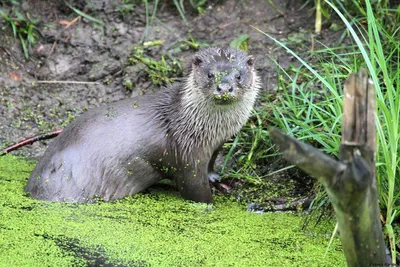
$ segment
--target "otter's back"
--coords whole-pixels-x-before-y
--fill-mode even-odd
[[[163,141],[162,135],[152,119],[152,112],[148,110],[148,97],[142,97],[116,102],[109,105],[91,110],[83,114],[65,128],[61,134],[51,143],[31,175],[27,185],[26,189],[33,197],[53,201],[85,202],[96,194],[107,200],[117,198],[143,190],[160,178],[158,173],[146,165],[145,155],[150,154],[151,150],[160,149]],[[130,161],[139,171],[130,171]],[[147,177],[145,181],[139,179],[142,177]],[[156,137],[149,140],[148,136]]]

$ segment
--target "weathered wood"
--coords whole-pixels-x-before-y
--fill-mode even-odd
[[[290,136],[286,135],[277,129],[272,128],[268,130],[274,142],[282,152],[285,159],[294,164],[321,182],[324,186],[328,186],[331,182],[331,177],[337,173],[343,172],[347,165],[341,163],[310,145],[301,142]]]
[[[348,164],[348,171],[344,172],[340,178],[341,184],[337,190],[328,190],[331,200],[336,202],[334,207],[341,235],[341,239],[345,252],[347,262],[349,266],[366,266],[372,264],[384,264],[386,256],[381,224],[379,216],[379,210],[375,171],[375,154],[376,140],[375,117],[376,99],[374,87],[365,70],[357,74],[352,74],[345,83],[344,94],[342,137],[339,160]]]
[[[316,149],[278,131],[273,128],[270,132],[273,140],[282,151],[285,158],[319,180],[324,186],[333,205],[336,215],[341,239],[348,266],[368,266],[375,265],[384,266],[386,259],[385,247],[379,215],[378,199],[375,175],[375,149],[376,145],[375,114],[376,102],[375,92],[372,82],[368,79],[366,71],[364,70],[357,74],[352,74],[346,82],[344,89],[344,102],[342,137],[339,160],[332,159]]]

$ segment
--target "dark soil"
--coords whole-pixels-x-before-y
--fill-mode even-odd
[[[249,35],[249,51],[256,59],[256,66],[262,78],[263,92],[272,92],[276,86],[276,67],[272,59],[277,60],[284,68],[295,62],[293,57],[280,48],[271,40],[250,26],[251,24],[279,39],[292,40],[291,48],[300,53],[310,49],[315,15],[312,6],[304,6],[304,1],[286,0],[273,0],[280,13],[266,1],[247,0],[243,1],[208,1],[204,14],[200,14],[188,6],[185,11],[187,26],[183,21],[172,1],[161,1],[153,24],[146,29],[146,17],[144,5],[140,5],[125,13],[120,11],[121,1],[100,0],[96,1],[75,0],[71,2],[72,6],[104,22],[103,26],[85,18],[81,19],[67,29],[60,21],[73,21],[78,15],[61,0],[27,0],[16,6],[10,3],[0,7],[6,14],[13,8],[17,9],[23,14],[40,21],[38,28],[42,37],[30,50],[30,60],[25,60],[20,41],[14,38],[10,25],[0,19],[1,32],[0,37],[0,149],[21,139],[63,127],[85,110],[99,105],[104,102],[111,102],[146,92],[156,87],[139,67],[127,64],[128,58],[134,45],[140,45],[147,41],[162,41],[162,46],[152,46],[146,49],[145,54],[158,60],[163,54],[180,60],[185,67],[195,51],[186,43],[191,37],[200,43],[216,46],[229,46],[230,42],[242,34]],[[42,141],[15,151],[14,154],[32,157],[40,157],[50,141]],[[338,39],[325,29],[318,38],[325,44]],[[133,82],[133,91],[126,89],[123,82],[128,79]],[[81,84],[63,84],[56,81],[71,81],[90,82]],[[39,81],[55,81],[54,83],[39,83]]]

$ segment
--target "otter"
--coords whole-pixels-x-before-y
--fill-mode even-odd
[[[229,48],[212,47],[201,50],[194,55],[185,78],[155,93],[119,101],[87,111],[70,123],[49,146],[31,174],[25,190],[34,198],[43,200],[82,203],[93,203],[100,197],[105,201],[119,199],[142,191],[164,178],[173,179],[181,195],[186,199],[206,203],[212,202],[211,188],[209,181],[215,179],[216,175],[213,171],[214,162],[218,152],[223,143],[239,131],[250,115],[260,86],[259,78],[254,67],[254,59],[245,52]]]

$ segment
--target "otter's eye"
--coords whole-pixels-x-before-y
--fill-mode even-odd
[[[241,79],[241,75],[240,74],[236,74],[235,76],[236,80],[240,81]]]
[[[211,79],[214,77],[214,74],[210,72],[208,74],[208,78]]]

